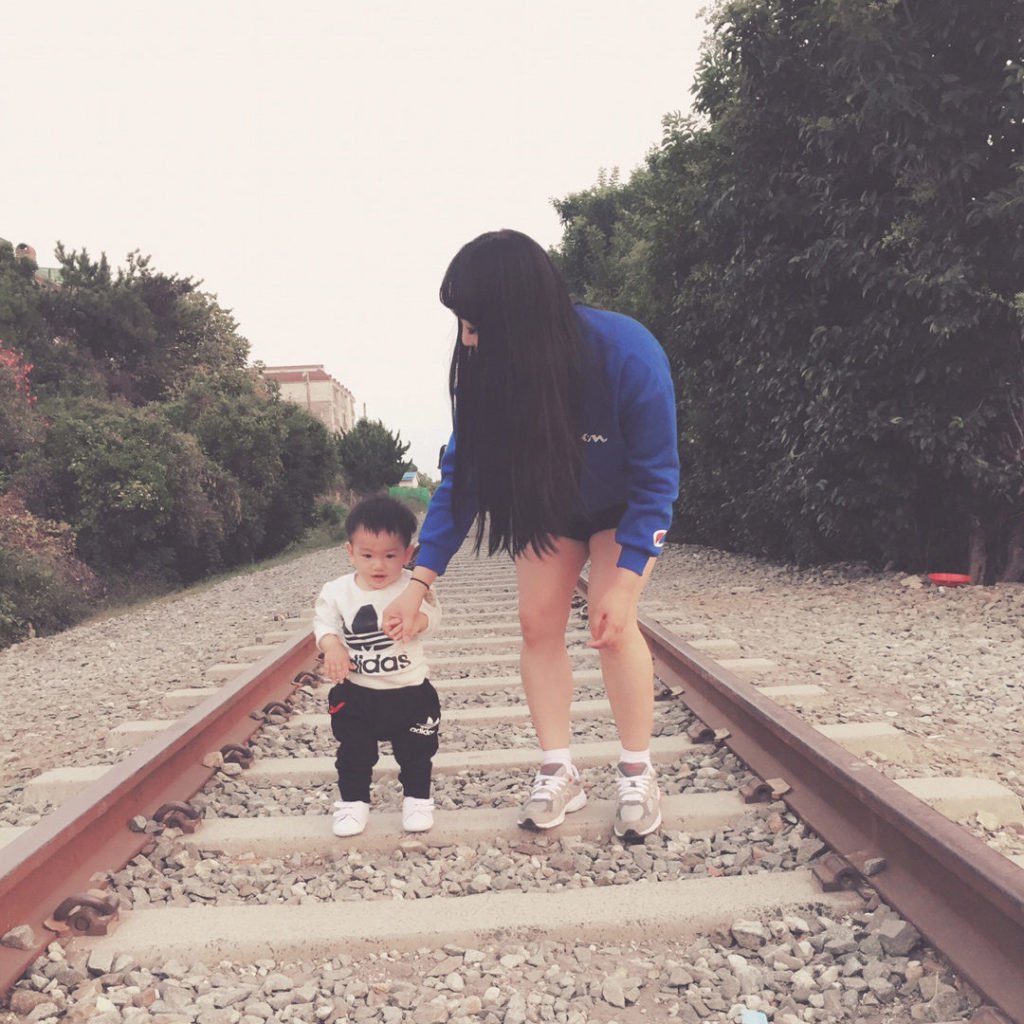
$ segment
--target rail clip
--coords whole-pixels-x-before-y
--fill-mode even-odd
[[[272,701],[263,706],[262,711],[263,716],[267,716],[276,715],[288,718],[294,713],[294,709],[289,700],[284,701]]]
[[[108,934],[117,921],[120,898],[117,894],[100,890],[89,890],[84,893],[69,897],[62,901],[45,924],[49,930],[62,933],[69,929],[80,935],[100,936]]]
[[[745,803],[751,803],[768,802],[778,800],[786,793],[790,791],[791,787],[785,779],[777,778],[762,780],[755,776],[742,785],[739,791],[743,797]]]
[[[165,826],[178,828],[184,833],[192,834],[197,830],[202,820],[202,813],[187,802],[167,802],[157,809],[152,816],[153,820]]]
[[[250,748],[239,744],[230,743],[223,746],[220,750],[225,763],[235,763],[239,764],[244,768],[248,768],[252,763],[254,756]]]
[[[848,891],[858,888],[861,882],[861,875],[849,862],[834,852],[829,852],[812,864],[810,868],[821,884],[823,892]]]

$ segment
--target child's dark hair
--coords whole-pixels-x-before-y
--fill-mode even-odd
[[[361,528],[372,534],[378,535],[383,533],[394,534],[402,539],[404,546],[408,547],[417,528],[416,515],[405,505],[393,498],[384,496],[365,499],[352,508],[346,519],[345,527],[349,540],[357,529]]]

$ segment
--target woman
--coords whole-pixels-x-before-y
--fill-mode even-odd
[[[522,637],[521,676],[541,749],[541,765],[519,820],[521,827],[550,829],[587,802],[570,754],[570,708],[574,683],[564,637],[576,580],[589,556],[589,622],[622,747],[616,771],[620,797],[613,831],[623,839],[638,839],[660,827],[660,795],[649,752],[654,695],[652,660],[637,624],[637,603],[664,540],[679,485],[674,393],[667,358],[651,334],[636,321],[617,314],[574,305],[551,259],[535,241],[517,231],[503,230],[484,234],[464,246],[450,263],[440,289],[441,302],[458,317],[459,337],[451,362],[450,385],[454,429],[442,461],[442,481],[428,508],[411,583],[384,613],[397,637],[408,630],[423,598],[477,520],[476,550],[487,536],[487,552],[508,551],[516,565]]]

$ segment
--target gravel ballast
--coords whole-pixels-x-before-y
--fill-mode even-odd
[[[52,946],[11,998],[11,1020],[249,1024],[278,1020],[512,1024],[657,1021],[740,1021],[758,1011],[775,1024],[833,1022],[867,1024],[968,1019],[978,999],[949,973],[913,929],[877,900],[859,917],[837,922],[812,915],[734,923],[729,932],[694,943],[560,943],[390,951],[368,958],[339,957],[327,964],[225,963],[216,969],[173,963],[156,970],[130,963],[88,964]],[[814,724],[885,720],[912,738],[912,758],[896,762],[868,754],[866,760],[893,778],[927,775],[982,775],[1024,797],[1024,630],[1024,586],[937,589],[922,578],[845,566],[801,570],[698,547],[668,545],[644,596],[644,611],[685,638],[734,639],[744,656],[773,659],[778,675],[758,683],[814,683],[827,690],[828,702],[798,710]],[[6,708],[0,732],[0,824],[32,824],[47,809],[26,807],[20,792],[25,780],[48,768],[108,763],[125,755],[107,745],[107,731],[124,721],[165,717],[164,691],[204,684],[203,671],[279,630],[284,619],[307,617],[322,580],[345,571],[338,552],[320,552],[0,652],[0,692]],[[754,809],[732,828],[707,836],[668,831],[635,848],[543,837],[497,836],[490,842],[434,850],[427,856],[347,853],[329,861],[312,856],[240,865],[184,856],[171,835],[111,880],[128,904],[444,898],[511,888],[530,891],[792,867],[819,853],[819,841],[777,804]],[[270,794],[247,784],[243,772],[201,798],[209,813],[228,816],[326,812],[336,793],[292,788]],[[513,806],[524,796],[529,778],[504,783],[484,770],[436,779],[439,808]],[[712,751],[665,772],[665,792],[731,789],[745,770],[727,751]],[[262,756],[333,754],[332,742],[309,727],[271,726],[257,740]],[[452,725],[442,739],[460,749],[531,745],[529,725]],[[970,829],[1004,853],[1024,853],[1022,832],[968,819]],[[579,721],[577,740],[614,738],[606,721]],[[663,729],[686,728],[686,709],[658,707]],[[376,783],[374,800],[393,810],[401,801],[396,785]],[[595,773],[592,796],[608,799],[613,790]],[[488,700],[468,693],[460,706]],[[448,611],[443,578],[436,587]],[[311,694],[305,711],[321,710]]]

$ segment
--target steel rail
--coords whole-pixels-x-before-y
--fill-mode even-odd
[[[640,626],[652,652],[657,676],[665,683],[680,682],[682,700],[708,728],[724,736],[724,743],[763,780],[783,779],[790,788],[780,798],[852,867],[851,875],[864,880],[921,932],[971,984],[1016,1024],[1024,1024],[1024,870],[803,721],[651,619],[640,616]]]
[[[232,744],[245,745],[262,723],[251,714],[292,694],[295,676],[313,665],[316,651],[311,632],[283,642],[274,652],[228,683],[60,807],[0,849],[0,936],[23,924],[32,928],[35,943],[25,950],[0,945],[0,996],[7,993],[24,971],[57,935],[44,924],[62,902],[98,886],[92,876],[121,870],[154,837],[129,829],[128,822],[137,815],[151,816],[166,803],[187,801],[200,790],[217,768],[202,764],[207,755]]]

